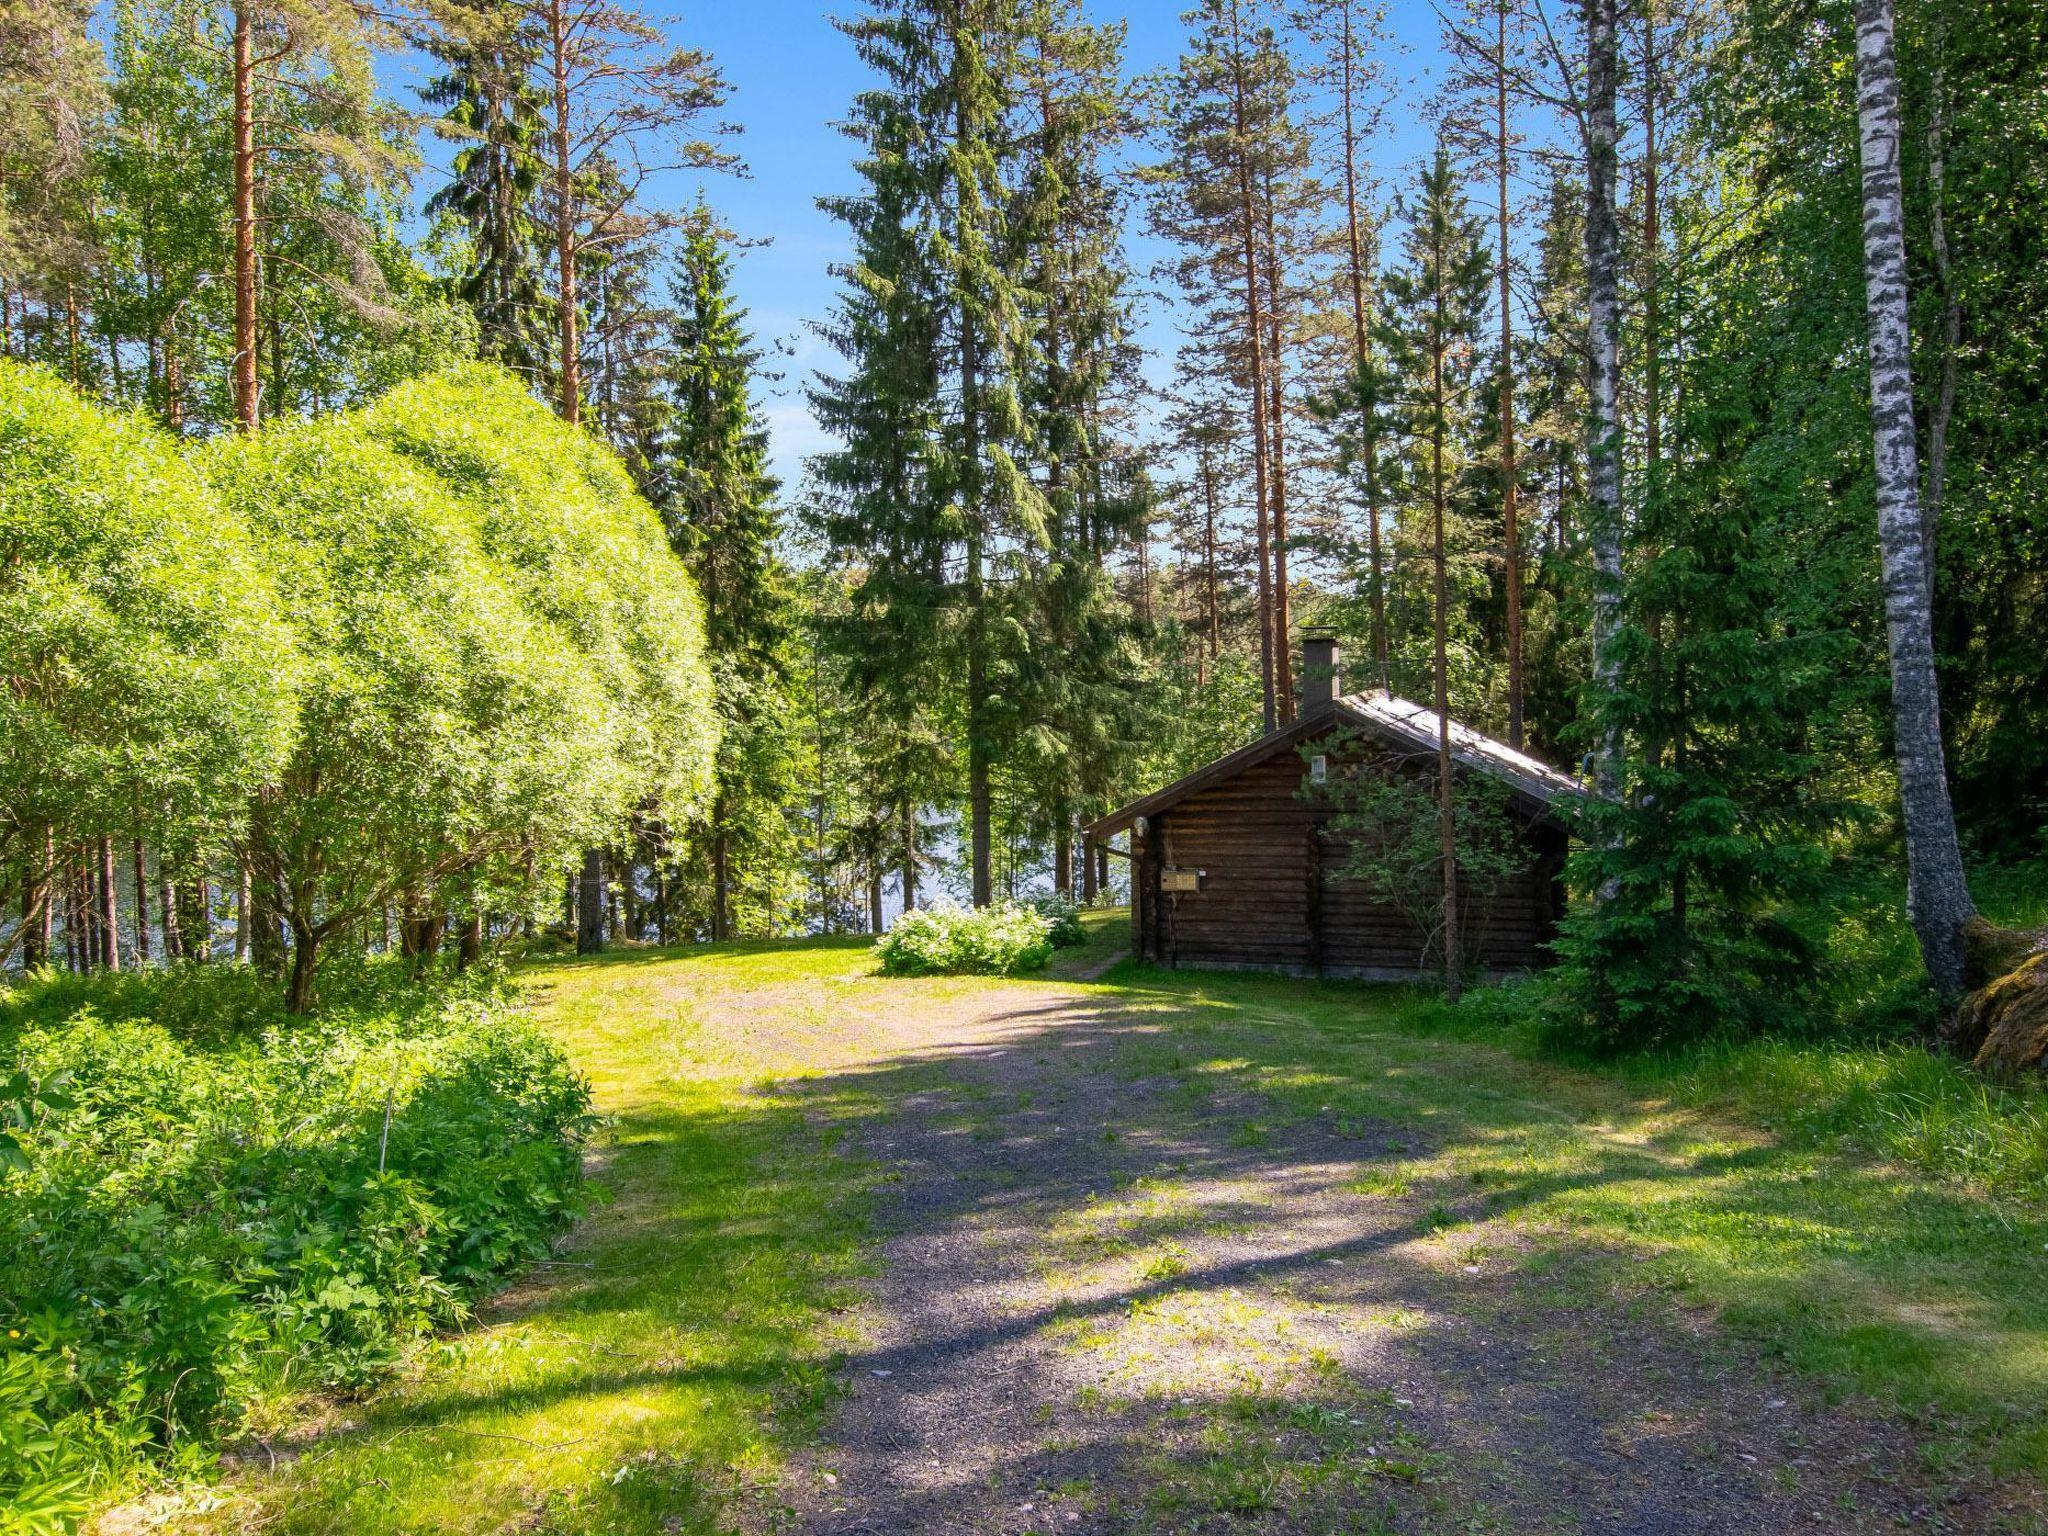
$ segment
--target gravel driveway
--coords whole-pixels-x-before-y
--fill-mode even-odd
[[[1366,1117],[1276,1117],[1231,1074],[1174,1069],[1172,1005],[1122,989],[1073,983],[965,987],[908,983],[883,1006],[781,1011],[772,995],[736,999],[704,1021],[741,1056],[806,1072],[766,1091],[799,1097],[815,1126],[845,1133],[844,1153],[881,1166],[877,1264],[822,1441],[746,1509],[752,1530],[808,1533],[1581,1532],[1629,1536],[1972,1528],[1966,1514],[1913,1487],[1911,1442],[1894,1423],[1825,1401],[1812,1382],[1773,1370],[1674,1299],[1629,1291],[1498,1211],[1406,1174],[1432,1151],[1430,1129]]]

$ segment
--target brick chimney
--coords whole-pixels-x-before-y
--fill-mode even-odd
[[[1303,628],[1301,646],[1301,712],[1305,717],[1333,707],[1342,692],[1339,665],[1339,645],[1334,630],[1320,625]]]

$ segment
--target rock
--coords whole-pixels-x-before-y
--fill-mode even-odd
[[[2019,968],[2031,956],[2048,948],[2048,933],[2000,927],[1980,916],[1973,916],[1962,925],[1965,989],[1971,991],[1982,989]]]
[[[1957,1017],[1959,1042],[1980,1041],[1974,1056],[1975,1065],[1990,1076],[2013,1077],[2025,1072],[2048,1072],[2048,953],[2039,953],[1962,1000]]]

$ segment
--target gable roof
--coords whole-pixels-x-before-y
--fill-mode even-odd
[[[1190,794],[1230,778],[1332,728],[1348,726],[1403,750],[1434,754],[1438,748],[1439,718],[1433,710],[1378,689],[1345,695],[1328,706],[1298,719],[1146,796],[1095,820],[1084,831],[1099,840],[1128,828],[1137,818],[1154,816]],[[1453,720],[1449,724],[1453,762],[1502,782],[1524,807],[1545,819],[1557,819],[1556,804],[1559,798],[1587,793],[1577,781],[1543,762]]]

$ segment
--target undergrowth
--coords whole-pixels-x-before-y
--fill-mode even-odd
[[[1016,975],[1042,968],[1058,944],[1078,944],[1085,938],[1076,909],[1004,903],[974,909],[943,902],[903,914],[878,945],[881,973],[890,976],[951,975]]]
[[[386,1371],[421,1332],[462,1319],[470,1299],[546,1246],[576,1207],[588,1096],[562,1055],[488,979],[416,988],[373,966],[335,988],[340,1003],[314,1021],[287,1020],[268,987],[242,969],[195,967],[140,976],[35,976],[0,994],[0,1093],[13,1128],[0,1154],[0,1533],[64,1530],[119,1484],[149,1470],[191,1474],[265,1402],[305,1389],[358,1390]]]
[[[1884,876],[1850,870],[1837,881],[1826,900],[1791,916],[1825,945],[1812,997],[1783,1032],[1760,1036],[1730,1036],[1664,1051],[1597,1060],[1561,1046],[1544,1018],[1551,1001],[1546,978],[1474,992],[1455,1009],[1426,1002],[1416,1016],[1433,1028],[1510,1043],[1521,1053],[1616,1071],[1642,1087],[1702,1106],[1729,1104],[1781,1135],[1813,1145],[1841,1145],[1993,1194],[2025,1200],[2048,1198],[2048,1097],[2038,1085],[1990,1083],[1964,1062],[1934,1053],[1923,1042],[1932,1027],[1932,1007],[1901,893]],[[1997,923],[2026,929],[2048,924],[2048,869],[2018,866],[1979,871],[1972,881],[1981,911]]]

